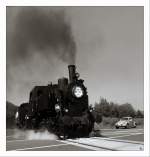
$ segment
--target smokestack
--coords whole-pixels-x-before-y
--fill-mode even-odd
[[[76,78],[76,69],[75,65],[68,65],[69,75],[69,79],[70,83],[74,82],[74,81]]]

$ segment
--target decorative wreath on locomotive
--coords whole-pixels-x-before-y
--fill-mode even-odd
[[[51,132],[55,133],[59,137],[64,139],[67,138],[83,137],[87,137],[92,130],[94,125],[94,117],[89,109],[88,100],[87,90],[83,83],[85,81],[79,78],[79,73],[76,73],[76,69],[75,65],[68,65],[69,73],[69,78],[62,78],[58,79],[58,84],[49,84],[46,86],[36,86],[31,90],[28,103],[24,103],[19,106],[16,113],[16,123],[19,128],[30,129],[38,129],[44,126]]]

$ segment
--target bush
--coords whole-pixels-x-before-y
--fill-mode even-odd
[[[139,125],[142,126],[144,125],[144,118],[136,118],[134,119],[138,127]]]
[[[144,118],[144,113],[141,112],[143,111],[138,110],[136,113],[136,118]]]
[[[114,127],[116,122],[120,119],[117,118],[105,117],[103,117],[103,120],[101,125],[104,127],[104,126],[107,127]]]
[[[94,111],[92,113],[95,119],[96,124],[97,123],[101,123],[102,121],[102,114],[98,112]]]
[[[15,114],[17,110],[17,106],[16,106],[13,104],[9,102],[6,102],[6,127],[9,128],[16,126],[15,125]]]

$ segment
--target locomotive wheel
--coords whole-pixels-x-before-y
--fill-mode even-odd
[[[67,140],[65,139],[69,138],[69,136],[68,132],[69,128],[68,127],[63,125],[64,124],[62,124],[58,126],[57,134],[60,140]]]
[[[65,127],[64,129],[64,125],[63,127],[60,126],[58,130],[57,135],[58,136],[60,140],[66,140],[69,136],[68,137]]]
[[[58,136],[60,140],[64,140],[68,139],[69,136],[65,135],[58,135]]]

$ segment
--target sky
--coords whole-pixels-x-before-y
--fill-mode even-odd
[[[68,64],[75,64],[79,73],[81,78],[85,80],[85,86],[87,87],[89,98],[89,102],[93,104],[99,101],[101,96],[109,101],[120,104],[127,103],[131,103],[135,109],[144,110],[144,26],[144,7],[129,7],[35,7],[7,7],[7,38],[6,42],[7,50],[7,100],[19,106],[23,102],[27,102],[29,98],[29,91],[36,85],[46,85],[51,81],[57,84],[57,79],[61,77],[68,77]]]

